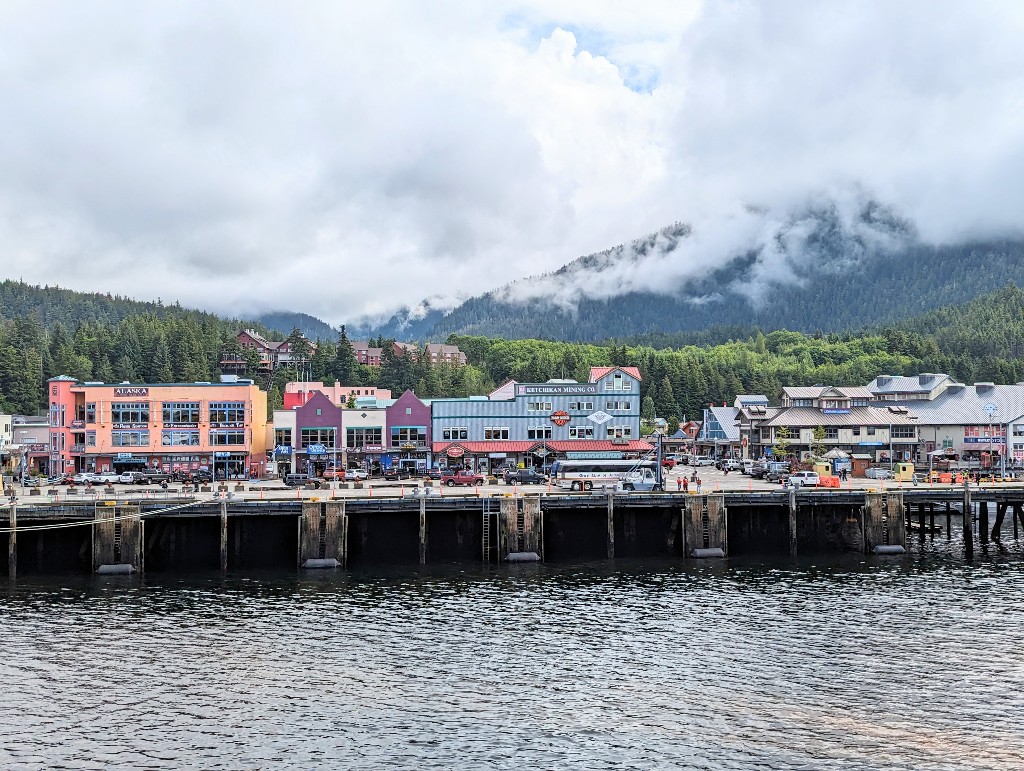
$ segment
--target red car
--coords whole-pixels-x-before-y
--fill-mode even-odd
[[[676,464],[676,460],[671,458],[662,458],[661,465],[665,468],[672,469]]]

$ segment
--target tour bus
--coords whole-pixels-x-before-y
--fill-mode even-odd
[[[649,491],[660,488],[657,481],[656,461],[652,459],[640,460],[558,460],[551,465],[550,482],[560,488],[576,491],[598,488],[622,489],[629,491]]]

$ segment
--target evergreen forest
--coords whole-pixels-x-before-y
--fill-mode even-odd
[[[243,376],[253,378],[270,393],[270,407],[280,406],[284,383],[297,379],[389,388],[396,396],[410,388],[422,398],[462,397],[483,394],[510,379],[537,383],[553,378],[587,379],[590,366],[637,366],[643,378],[642,393],[647,410],[672,422],[685,418],[699,419],[708,403],[731,403],[738,393],[762,393],[775,400],[784,385],[863,385],[879,374],[948,373],[963,381],[1024,382],[1024,292],[1012,284],[962,305],[946,307],[899,322],[854,332],[808,333],[780,330],[764,332],[754,328],[720,328],[656,347],[649,339],[632,342],[571,343],[542,340],[507,340],[455,334],[448,339],[468,354],[468,366],[432,365],[420,351],[397,355],[383,337],[369,342],[384,349],[381,368],[358,365],[344,327],[335,340],[318,340],[314,351],[297,327],[289,337],[294,351],[308,354],[303,367],[261,374],[257,355],[239,348],[235,336],[252,323],[222,319],[211,314],[92,295],[70,298],[17,284],[21,307],[4,302],[0,323],[0,411],[27,415],[45,411],[45,379],[59,375],[104,382],[189,382],[218,380],[221,357],[229,354],[246,360]],[[0,291],[10,292],[9,281]]]

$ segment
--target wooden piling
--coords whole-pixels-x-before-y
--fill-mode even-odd
[[[426,564],[427,558],[427,530],[426,507],[426,498],[422,497],[419,502],[419,528],[418,532],[419,554],[419,564]]]
[[[973,517],[971,497],[971,491],[968,483],[965,480],[963,495],[963,537],[965,554],[965,558],[969,560],[973,559]]]
[[[986,501],[982,501],[978,503],[979,526],[978,528],[979,542],[986,545],[989,541],[989,526],[988,505]]]
[[[1006,504],[1002,503],[996,503],[996,514],[995,521],[992,528],[991,535],[992,540],[996,542],[1001,542],[1001,528],[1005,516]],[[982,503],[981,506],[985,506],[987,504]]]
[[[791,557],[796,557],[798,552],[797,533],[797,500],[795,486],[789,490],[788,509],[788,525],[789,547],[789,553]]]
[[[615,557],[615,539],[614,516],[614,495],[610,492],[607,496],[606,515],[606,546],[607,558],[611,559]]]
[[[952,510],[951,504],[947,501],[945,504],[946,530],[946,534],[947,540],[951,540],[951,532]]]
[[[17,506],[16,499],[12,498],[9,509],[8,524],[10,530],[8,544],[8,569],[9,579],[14,580],[17,575]]]
[[[220,521],[219,560],[220,570],[223,572],[227,571],[228,563],[228,532],[227,501],[223,499],[220,503]]]
[[[1018,540],[1018,521],[1020,514],[1020,508],[1019,504],[1013,504],[1013,513],[1011,514],[1011,518],[1013,522],[1013,534],[1014,540]]]

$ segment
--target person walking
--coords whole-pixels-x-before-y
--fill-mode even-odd
[[[677,489],[678,491],[682,491],[683,487],[683,479],[684,478],[681,477],[677,478]]]
[[[683,493],[688,493],[689,483],[688,479],[684,475],[681,481]]]
[[[701,493],[701,484],[702,484],[701,480],[698,476],[695,481],[696,487],[696,491],[698,495]]]

